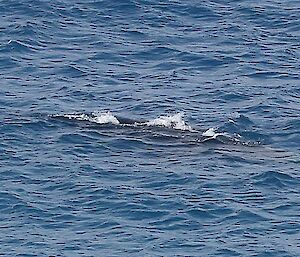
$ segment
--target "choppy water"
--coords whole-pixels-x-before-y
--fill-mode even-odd
[[[0,256],[225,256],[300,257],[300,176],[300,91],[299,87],[300,27],[300,1],[192,1],[119,0],[115,1],[46,1],[0,1]]]

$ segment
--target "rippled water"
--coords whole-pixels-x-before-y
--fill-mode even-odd
[[[299,30],[300,12],[300,1],[175,1],[134,0],[100,1],[46,1],[0,1],[0,227],[0,255],[5,256],[277,256],[300,256],[299,178],[300,150]]]

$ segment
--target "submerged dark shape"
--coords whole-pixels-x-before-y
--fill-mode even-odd
[[[94,113],[88,114],[82,113],[55,115],[49,117],[57,120],[79,124],[81,126],[98,129],[122,129],[123,134],[129,133],[129,127],[132,134],[132,128],[136,136],[143,134],[143,137],[150,137],[163,140],[174,138],[179,139],[182,143],[193,144],[209,142],[228,144],[257,145],[257,143],[244,142],[239,134],[231,134],[227,132],[220,131],[216,128],[211,128],[204,130],[195,129],[185,123],[180,113],[173,115],[160,116],[160,117],[150,120],[141,119],[141,120],[124,117],[118,115],[114,115],[109,112],[103,113]]]
[[[116,115],[118,116],[115,116],[120,123],[120,124],[127,125],[142,124],[147,122],[144,120],[138,120],[124,117],[120,116]]]

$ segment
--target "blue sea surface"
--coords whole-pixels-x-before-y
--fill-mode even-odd
[[[223,0],[186,1],[170,0],[163,1],[147,0],[34,0],[0,0],[0,256],[213,256],[300,257],[300,251],[300,37],[300,0],[235,1]]]

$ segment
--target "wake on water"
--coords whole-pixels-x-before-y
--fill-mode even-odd
[[[262,143],[259,141],[252,142],[244,138],[239,134],[235,132],[231,133],[228,131],[223,131],[217,127],[212,127],[202,131],[194,128],[186,123],[183,118],[183,113],[178,113],[171,115],[164,115],[154,119],[148,120],[136,120],[115,115],[108,111],[109,112],[94,112],[90,114],[82,113],[63,114],[57,115],[50,115],[50,118],[63,121],[79,122],[84,123],[90,125],[97,125],[102,127],[109,126],[138,128],[146,128],[153,129],[164,128],[169,130],[173,130],[192,135],[194,135],[193,139],[194,143],[201,143],[210,141],[214,141],[222,143],[237,144],[249,145],[250,146],[256,145]],[[229,122],[234,123],[232,119],[230,119]]]

